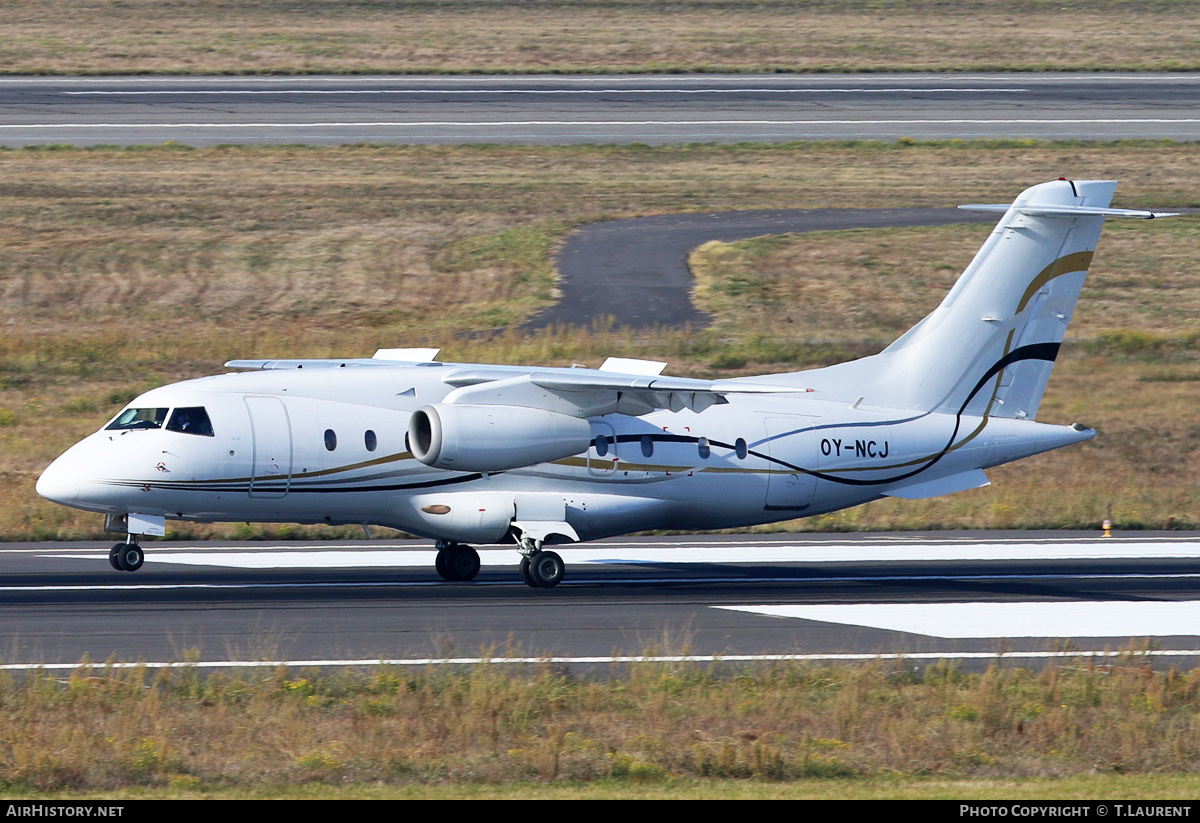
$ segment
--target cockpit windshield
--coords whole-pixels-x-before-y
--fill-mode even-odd
[[[109,430],[154,429],[161,428],[166,418],[168,410],[167,408],[137,408],[129,407],[122,412],[105,428]]]
[[[212,437],[214,433],[210,419],[204,407],[182,407],[174,409],[166,426],[167,430]]]
[[[166,422],[165,428],[170,431],[211,437],[215,434],[205,407],[180,407],[173,410],[166,408],[129,408],[123,410],[105,429],[111,430],[161,429]]]

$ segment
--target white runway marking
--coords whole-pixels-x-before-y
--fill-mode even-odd
[[[1027,88],[996,88],[992,87],[968,88],[945,87],[935,88],[905,87],[885,87],[881,88],[714,88],[678,89],[666,88],[653,89],[629,88],[580,89],[388,89],[236,89],[214,90],[88,90],[59,92],[64,95],[87,96],[222,95],[429,95],[567,95],[590,94],[852,94],[915,93],[961,94],[970,93],[1025,93]]]
[[[773,616],[861,626],[953,639],[1037,637],[1042,638],[1200,636],[1200,601],[1091,601],[1085,602],[1039,602],[963,603],[722,606],[718,608]]]
[[[181,590],[214,590],[399,589],[454,585],[443,581],[431,573],[426,580],[313,581],[222,583],[136,583],[0,586],[0,592],[10,593],[47,592],[109,592],[127,594],[150,591]],[[1088,574],[906,575],[821,577],[817,582],[824,584],[853,583],[909,583],[953,580],[962,582],[1033,581],[1065,581],[1098,579],[1165,580],[1196,580],[1200,574],[1150,574],[1133,572],[1126,574]],[[665,576],[648,574],[634,577],[608,578],[602,581],[604,585],[673,585],[702,584],[709,586],[725,584],[792,583],[805,582],[794,576],[741,576],[733,577]],[[477,579],[467,584],[473,587],[504,587],[516,585],[516,577],[506,580],[491,580]],[[558,585],[566,587],[596,585],[599,581],[568,579]]]
[[[604,543],[552,547],[569,564],[605,565],[826,563],[849,562],[1046,560],[1095,559],[1200,559],[1200,543],[1193,539],[1153,541],[1118,540],[1097,538],[1066,542],[1052,540],[1041,542],[921,542],[902,540],[887,542],[837,542],[769,543],[745,541],[658,544]],[[432,568],[437,553],[430,549],[405,549],[395,546],[365,549],[360,546],[330,547],[300,552],[291,547],[265,546],[261,549],[169,549],[146,544],[146,562],[249,569],[333,568]],[[483,567],[514,567],[521,559],[514,548],[478,549]],[[42,556],[102,560],[107,564],[107,550],[84,553],[77,551],[60,552],[40,551]]]
[[[781,126],[812,125],[1020,125],[1193,124],[1200,123],[1200,118],[1080,118],[1058,119],[1019,118],[968,119],[842,119],[744,120],[480,120],[458,121],[435,120],[425,121],[345,121],[282,123],[278,122],[158,123],[66,123],[34,124],[0,124],[2,130],[37,129],[257,129],[291,129],[353,127],[461,127],[490,128],[520,126],[684,126],[707,125]]]

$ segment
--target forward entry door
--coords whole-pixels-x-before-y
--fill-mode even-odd
[[[248,396],[244,398],[251,420],[253,444],[253,466],[248,496],[258,498],[282,498],[289,492],[292,469],[292,439],[289,419],[286,408],[280,398],[269,396]]]

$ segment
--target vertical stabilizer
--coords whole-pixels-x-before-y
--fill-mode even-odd
[[[971,210],[1003,211],[1003,217],[941,304],[929,315],[880,354],[862,361],[885,404],[909,409],[960,412],[1022,419],[1035,417],[1054,361],[1073,312],[1106,217],[1156,217],[1156,213],[1108,208],[1117,182],[1058,180],[1028,188],[1009,206],[964,206]]]

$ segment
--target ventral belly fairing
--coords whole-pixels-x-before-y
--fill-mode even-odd
[[[918,499],[983,486],[989,467],[1093,438],[1086,426],[1035,423],[1038,406],[1106,217],[1156,217],[1152,212],[1109,209],[1115,182],[1059,180],[1026,189],[1011,205],[966,207],[1003,213],[999,223],[940,306],[883,352],[854,362],[808,371],[715,381],[662,376],[662,363],[612,358],[598,370],[441,363],[432,349],[382,350],[371,359],[232,361],[227,366],[238,371],[157,388],[137,398],[110,423],[63,454],[41,476],[36,490],[51,501],[108,515],[107,526],[128,536],[109,556],[115,569],[136,570],[144,560],[136,536],[164,533],[165,520],[381,524],[438,541],[437,571],[447,580],[470,580],[480,568],[473,544],[512,543],[520,553],[520,575],[530,586],[550,588],[563,579],[563,561],[549,546],[643,530],[739,527],[829,512],[887,496]]]

